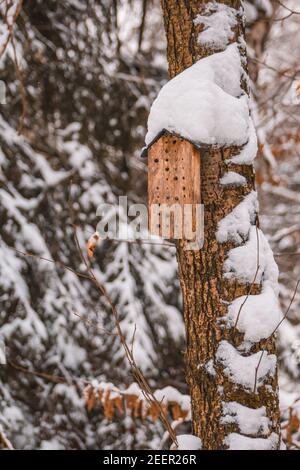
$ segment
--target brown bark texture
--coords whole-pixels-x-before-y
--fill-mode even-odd
[[[253,166],[228,163],[228,159],[240,153],[241,147],[223,147],[215,145],[201,153],[201,201],[204,206],[204,247],[198,251],[184,251],[184,242],[178,243],[177,252],[180,280],[183,296],[186,331],[186,368],[192,403],[192,418],[193,434],[201,438],[204,450],[227,449],[225,438],[231,433],[241,433],[236,424],[222,424],[222,403],[234,401],[251,408],[265,407],[267,416],[270,420],[270,434],[274,432],[279,435],[279,416],[277,374],[273,377],[269,377],[258,389],[256,393],[249,391],[231,381],[224,372],[223,366],[216,361],[215,357],[220,341],[225,340],[237,348],[243,340],[243,334],[234,329],[224,328],[219,321],[220,317],[226,315],[228,303],[240,296],[250,294],[259,294],[262,287],[258,284],[250,285],[224,279],[223,266],[228,251],[235,246],[232,242],[218,243],[216,233],[219,221],[231,212],[255,187],[255,178]],[[162,0],[162,5],[167,42],[167,51],[170,79],[197,61],[218,51],[199,44],[197,38],[202,26],[193,22],[196,16],[202,12],[207,0]],[[222,186],[219,179],[228,171],[235,171],[246,178],[247,184],[243,186]],[[268,352],[276,354],[275,338],[271,338],[254,343],[247,354],[252,354],[265,348]],[[243,16],[237,13],[238,22],[232,42],[244,35]],[[221,2],[240,11],[241,4],[240,0],[225,0]],[[214,365],[215,374],[211,375],[206,366],[209,361]],[[246,58],[246,50],[240,47],[241,57]],[[241,83],[244,90],[248,92],[246,83]],[[249,437],[265,437],[258,434]]]

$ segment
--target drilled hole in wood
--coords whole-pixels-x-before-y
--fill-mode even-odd
[[[169,171],[169,167],[167,167],[166,166],[165,171]]]
[[[175,175],[174,180],[176,180],[177,182],[178,178],[177,175],[176,177]]]

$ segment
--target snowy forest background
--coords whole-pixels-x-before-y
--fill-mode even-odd
[[[116,203],[119,196],[127,195],[131,202],[146,202],[146,164],[140,157],[146,131],[146,120],[153,99],[167,79],[166,44],[159,0],[24,0],[12,34],[5,18],[7,3],[17,8],[20,1],[1,2],[0,79],[6,84],[6,104],[0,104],[0,338],[5,342],[7,365],[0,365],[0,448],[10,446],[19,449],[107,449],[169,448],[162,425],[155,415],[143,419],[143,410],[124,402],[122,392],[131,386],[129,396],[134,395],[133,378],[118,337],[114,335],[114,321],[109,307],[89,281],[65,267],[84,274],[85,268],[74,239],[74,223],[83,252],[97,222],[96,209],[101,202]],[[254,0],[245,2],[252,92],[252,109],[260,145],[256,164],[262,227],[269,239],[280,269],[280,298],[283,310],[287,308],[300,275],[300,159],[299,96],[300,5],[298,0]],[[188,391],[184,374],[184,328],[175,254],[173,247],[106,241],[96,251],[92,266],[119,309],[121,325],[130,344],[134,332],[134,356],[154,390],[165,388],[164,396],[181,401],[181,411],[168,409],[170,416],[183,431],[190,432],[190,420],[177,418],[186,407]],[[280,367],[280,393],[283,435],[289,449],[300,449],[300,291],[296,296],[287,320],[282,324],[278,336]],[[102,403],[96,403],[92,390],[102,390]],[[51,264],[40,257],[56,261]]]

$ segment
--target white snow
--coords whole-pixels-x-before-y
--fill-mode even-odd
[[[231,163],[240,164],[251,165],[256,157],[258,149],[256,129],[255,129],[253,121],[250,116],[249,121],[248,138],[247,142],[241,150],[239,154],[235,156],[228,160],[228,163],[233,162]]]
[[[7,361],[6,360],[6,356],[5,345],[2,339],[0,339],[0,366],[2,365],[6,365]]]
[[[19,421],[22,422],[24,418],[23,414],[21,410],[21,409],[16,406],[12,405],[13,406],[8,406],[4,408],[3,415],[3,417],[8,424]]]
[[[244,304],[246,296],[242,296],[234,300],[229,306],[226,318],[230,326],[234,326],[239,315],[237,326],[238,331],[243,332],[245,341],[256,342],[271,336],[276,327],[279,323],[282,317],[281,311],[277,296],[267,280],[263,285],[262,293],[258,295],[249,295],[245,303]],[[244,302],[243,308],[240,307]]]
[[[197,15],[194,21],[194,25],[203,25],[204,27],[203,31],[198,36],[198,40],[199,44],[205,45],[215,50],[221,49],[227,46],[234,36],[232,29],[237,25],[237,10],[234,9],[226,5],[214,2],[209,2],[205,7],[204,12],[207,15]]]
[[[244,356],[239,353],[236,348],[227,341],[221,341],[215,357],[224,367],[224,374],[233,382],[238,385],[239,385],[252,392],[255,384],[255,371],[260,359],[261,351],[248,356]],[[268,353],[264,352],[257,374],[256,390],[264,383],[268,376],[273,376],[276,369],[276,356]]]
[[[55,438],[53,438],[47,441],[45,440],[44,439],[41,443],[41,450],[65,450],[63,446],[60,443],[58,439],[54,437]]]
[[[201,450],[202,448],[202,444],[201,439],[195,436],[186,434],[182,434],[184,435],[178,435],[177,438],[178,446],[176,450]]]
[[[174,402],[178,404],[182,410],[188,411],[190,413],[191,409],[190,396],[182,394],[178,390],[171,386],[168,386],[161,389],[154,390],[154,395],[157,400],[162,403],[169,403]],[[137,390],[133,393],[132,385],[124,392],[127,394],[131,393],[136,394]],[[139,391],[139,395],[140,399],[145,398],[140,388]],[[137,386],[139,389],[138,385]]]
[[[272,433],[270,437],[266,438],[254,438],[248,437],[235,433],[230,433],[225,439],[225,444],[229,446],[229,450],[275,450],[279,443],[279,436],[274,433]]]
[[[256,0],[255,4],[256,2],[257,7],[261,8],[265,12],[266,16],[272,16],[273,11],[273,7],[271,1],[269,0]]]
[[[171,386],[164,387],[166,388],[156,390],[154,393],[155,398],[161,403],[167,403],[174,402],[178,404],[182,410],[190,411],[190,396],[181,394],[178,390]]]
[[[273,256],[272,251],[267,240],[261,230],[256,228],[256,226],[251,226],[248,234],[249,238],[244,244],[230,250],[224,264],[224,277],[231,280],[233,279],[237,280],[241,283],[256,284],[262,284],[262,290],[260,294],[254,295],[242,296],[236,299],[229,305],[227,314],[224,318],[227,322],[227,326],[233,327],[236,323],[238,317],[237,329],[244,334],[244,341],[256,342],[268,337],[272,334],[282,317],[281,311],[278,300],[278,268]]]
[[[232,171],[226,172],[220,180],[221,185],[225,185],[223,186],[229,185],[233,185],[237,186],[246,185],[247,183],[247,181],[245,177],[235,172]]]
[[[281,414],[285,419],[289,419],[289,412],[292,407],[294,411],[300,421],[300,410],[299,389],[298,382],[296,388],[295,385],[296,381],[289,384],[287,376],[281,376],[280,380],[279,389],[279,399]],[[287,390],[284,389],[285,386],[287,386]]]
[[[47,339],[48,335],[46,327],[37,314],[30,305],[29,296],[29,290],[21,274],[21,270],[23,266],[23,262],[19,259],[14,251],[3,243],[1,245],[0,267],[2,288],[14,289],[15,294],[26,311],[26,315],[24,318],[18,317],[12,322],[6,322],[1,328],[1,334],[4,339],[9,338],[13,331],[19,328],[25,336],[33,333],[31,332],[37,333],[35,337],[42,337],[39,339]]]
[[[281,325],[278,331],[279,337],[279,341],[280,349],[282,353],[280,357],[281,362],[288,371],[290,376],[296,379],[300,378],[299,377],[300,353],[300,330],[299,326],[297,327],[286,319]],[[300,408],[300,401],[299,406]]]
[[[228,241],[232,241],[238,244],[242,243],[247,237],[251,227],[254,223],[258,207],[257,195],[256,191],[253,191],[243,199],[241,203],[236,206],[230,213],[219,222],[216,236],[218,243],[224,243]]]
[[[257,9],[258,7],[266,13],[264,14],[268,17],[272,16],[273,8],[272,4],[271,4],[270,0],[255,0],[250,2],[249,0],[246,0],[242,3],[244,3],[245,16],[246,16],[247,23],[249,23],[253,22],[257,19],[258,15],[258,11]]]
[[[266,410],[265,406],[255,409],[250,408],[233,401],[234,402],[223,403],[223,415],[224,415],[221,419],[221,424],[236,424],[238,427],[240,432],[244,434],[253,435],[257,434],[266,435],[268,434],[270,421],[266,414]]]
[[[31,246],[34,251],[45,256],[50,257],[48,249],[40,232],[36,226],[32,223],[29,223],[18,206],[21,202],[21,207],[23,210],[22,203],[22,199],[19,197],[14,197],[8,192],[1,188],[0,193],[0,199],[2,207],[6,209],[12,219],[14,219],[19,226],[23,236],[29,246]],[[30,203],[28,200],[27,206],[29,207]],[[15,196],[18,196],[18,193],[15,193]],[[24,246],[21,248],[24,249]]]
[[[241,89],[240,82],[243,71],[237,44],[231,45],[224,51],[202,59],[168,82],[161,90],[152,106],[148,121],[148,131],[146,137],[146,145],[150,144],[164,128],[196,143],[242,146],[249,141],[251,121],[249,115],[248,98]]]
[[[161,389],[154,390],[154,395],[157,400],[161,403],[165,404],[169,403],[174,402],[178,404],[182,410],[188,411],[190,413],[191,408],[190,397],[189,395],[185,395],[179,392],[178,390],[171,386],[168,386]],[[134,382],[125,390],[121,392],[122,394],[127,395],[134,395],[140,399],[138,400],[145,400],[145,396],[142,390],[138,384]],[[113,386],[115,385],[102,382],[99,383],[95,381],[93,384],[94,388],[103,389],[104,386],[110,390],[116,390],[120,394],[120,391]]]
[[[139,385],[138,384],[134,382],[128,387],[124,393],[127,395],[134,395],[138,397],[142,398],[143,394],[141,389]]]
[[[236,279],[240,282],[245,283],[253,283],[255,277],[255,283],[258,284],[263,280],[268,280],[272,285],[276,293],[277,291],[278,271],[278,267],[274,259],[272,251],[267,240],[262,231],[255,226],[251,226],[249,233],[249,237],[246,243],[230,250],[224,263],[224,276],[228,279]]]
[[[68,339],[67,341],[65,337],[59,336],[57,342],[57,347],[58,351],[63,359],[62,361],[64,365],[70,369],[74,370],[78,370],[81,364],[87,361],[87,354],[85,350],[75,343],[73,342],[72,338]]]
[[[71,175],[71,172],[68,172],[61,170],[56,171],[52,169],[50,165],[47,161],[45,157],[42,155],[37,153],[35,154],[34,155],[34,163],[41,173],[46,185],[49,187],[52,187],[57,185],[67,178]]]
[[[244,9],[247,22],[250,23],[256,20],[257,16],[257,11],[254,5],[250,3],[248,2],[250,1],[244,1]]]
[[[214,366],[213,360],[212,359],[210,360],[205,364],[205,368],[208,374],[213,377],[217,374],[216,373]]]
[[[57,139],[57,145],[58,149],[63,153],[67,153],[69,156],[69,162],[73,169],[77,171],[81,177],[85,180],[91,177],[94,173],[93,155],[91,151],[87,145],[83,145],[76,140],[71,140],[65,141],[62,139]],[[64,136],[67,132],[69,133],[77,130],[77,123],[73,123],[69,126],[61,134]]]

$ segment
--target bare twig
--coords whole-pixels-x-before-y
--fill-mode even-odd
[[[253,280],[251,284],[248,292],[246,296],[239,309],[237,317],[234,325],[233,332],[236,330],[241,313],[242,310],[249,297],[250,296],[258,274],[260,267],[259,262],[260,264],[260,256],[259,251],[260,253],[259,236],[258,228],[256,225],[257,248],[257,266],[255,274]]]
[[[141,51],[142,47],[143,37],[145,28],[146,18],[147,8],[148,4],[148,0],[143,0],[142,9],[142,14],[141,23],[139,29],[138,49],[139,53]]]
[[[300,15],[300,10],[299,12],[292,9],[287,6],[280,0],[275,0],[279,5],[288,11],[293,14]]]
[[[300,254],[300,252],[289,252],[285,253],[274,253],[274,256],[278,257],[285,256],[299,256]]]
[[[134,377],[140,387],[145,398],[149,403],[151,405],[156,405],[160,419],[165,428],[168,432],[172,441],[176,446],[178,445],[176,435],[169,422],[165,412],[160,402],[156,398],[146,378],[136,363],[133,353],[132,348],[128,345],[121,327],[118,310],[103,285],[98,280],[93,270],[89,264],[81,249],[77,234],[76,225],[73,225],[74,233],[74,238],[77,249],[81,259],[85,266],[91,281],[98,291],[107,301],[111,309],[115,322],[116,329],[127,359]]]
[[[77,233],[77,227],[75,224],[75,219],[72,204],[71,195],[71,191],[69,191],[69,204],[70,216],[72,224],[75,245],[82,262],[86,269],[89,279],[101,296],[103,296],[107,302],[110,308],[114,318],[116,330],[132,372],[133,376],[140,387],[145,398],[149,404],[156,407],[158,411],[159,417],[163,425],[169,434],[172,441],[177,448],[178,445],[176,435],[169,422],[165,412],[160,402],[156,398],[146,378],[136,363],[133,352],[133,345],[129,346],[123,333],[120,321],[119,313],[114,303],[101,282],[97,278],[92,268],[82,250],[80,245]]]
[[[14,450],[13,446],[9,440],[6,436],[4,432],[0,426],[0,444],[2,444],[4,448],[5,449],[10,450]]]
[[[290,75],[283,71],[279,70],[276,68],[270,65],[265,62],[253,57],[250,57],[248,61],[257,63],[283,77],[288,78],[292,80],[295,80],[300,73],[300,71],[296,70],[293,75]]]
[[[16,50],[14,38],[13,33],[11,36],[11,41],[13,49],[14,57],[14,61],[16,73],[19,83],[20,94],[21,98],[22,110],[21,115],[19,119],[19,123],[17,133],[20,134],[22,133],[24,122],[26,116],[27,110],[27,106],[26,91],[24,83],[22,71],[21,71],[18,60]]]
[[[4,21],[7,27],[8,31],[8,35],[5,42],[0,50],[0,58],[4,53],[10,40],[13,33],[13,28],[16,21],[20,13],[22,7],[23,1],[24,0],[19,0],[16,10],[11,23],[8,22],[7,18],[8,8],[12,6],[10,5],[6,5],[6,10],[4,16]]]
[[[111,336],[118,336],[117,333],[110,332],[110,331],[105,329],[105,328],[99,326],[98,323],[99,322],[94,322],[91,320],[85,318],[81,315],[76,312],[73,311],[73,314],[79,318],[86,325],[95,327],[104,332],[106,335]]]
[[[13,368],[26,374],[33,375],[47,380],[56,383],[67,383],[68,381],[65,377],[54,375],[49,374],[28,369],[15,363],[12,361],[8,360],[7,363]]]

